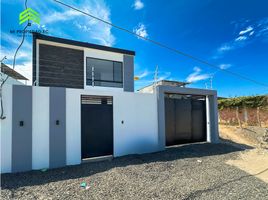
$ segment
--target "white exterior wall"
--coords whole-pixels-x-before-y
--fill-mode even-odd
[[[88,90],[78,89],[66,89],[66,165],[73,165],[81,163],[81,95],[100,95],[113,97],[114,149],[114,157],[130,154],[138,154],[157,151],[158,141],[157,103],[155,94],[147,94],[109,90],[101,90],[93,88]],[[49,168],[49,87],[40,87],[34,86],[32,93],[32,169]],[[3,93],[3,99],[6,119],[1,121],[1,173],[6,173],[11,172],[12,126],[12,85],[5,85]],[[123,119],[124,123],[120,123]]]
[[[113,96],[113,111],[114,157],[132,154],[139,154],[153,152],[161,150],[161,139],[159,133],[159,124],[158,119],[159,111],[157,105],[157,93],[152,94],[146,93],[138,93],[109,90],[101,90],[92,88],[86,89],[66,89],[66,165],[73,165],[81,163],[81,95],[88,95],[109,96]],[[49,167],[49,98],[50,92],[48,87],[32,87],[32,140],[32,169],[40,169]],[[4,85],[3,92],[3,103],[5,120],[1,120],[0,127],[1,132],[0,136],[1,142],[1,173],[6,173],[11,172],[12,156],[12,94],[12,85]],[[207,140],[213,142],[217,141],[216,133],[211,133],[218,128],[210,125],[218,107],[212,101],[217,101],[216,96],[208,97],[207,98],[207,113],[212,114],[207,116],[208,127],[210,131]],[[199,90],[181,88],[179,89],[183,92],[191,91],[197,93]],[[211,134],[216,134],[213,139],[210,136]],[[161,118],[165,117],[162,113]]]
[[[6,80],[5,85],[25,85],[27,81],[22,80],[18,80],[11,77],[10,77]],[[6,74],[0,72],[0,75],[2,75],[2,78],[5,80],[7,76]]]
[[[90,86],[86,84],[86,62],[87,57],[99,59],[109,60],[113,61],[122,62],[123,64],[123,54],[112,52],[104,51],[95,49],[85,48],[84,49],[84,88],[86,89],[90,89],[106,91],[123,91],[123,88],[104,87],[96,86]],[[124,66],[123,69],[124,71]],[[123,79],[124,81],[124,78]]]
[[[114,98],[114,156],[120,156],[130,154],[137,154],[146,153],[150,152],[157,151],[158,143],[158,134],[157,107],[156,96],[152,94],[126,93],[122,94],[117,94]],[[124,123],[122,124],[122,120]]]
[[[1,164],[0,162],[1,168],[1,173],[6,173],[11,172],[11,156],[12,132],[12,85],[5,84],[3,87],[3,92],[2,90],[3,98],[4,116],[7,118],[4,120],[0,120],[0,131],[1,129],[0,137],[1,141],[0,142],[1,148],[0,146],[1,154],[1,160],[0,158]]]
[[[32,167],[33,169],[37,169],[48,168],[49,166],[49,88],[47,87],[32,87],[33,91],[32,102],[32,153]]]
[[[81,90],[73,89],[67,89],[66,92],[66,159],[67,165],[71,165],[80,164],[81,162],[81,99],[80,94],[81,96]]]
[[[77,89],[66,89],[66,111],[67,151],[67,164],[79,164],[81,161],[81,111],[80,102],[81,95],[94,95],[113,96],[113,109],[114,131],[114,157],[130,154],[136,154],[157,151],[158,139],[158,132],[157,109],[156,95],[152,94],[145,94],[128,92],[101,90],[92,88],[92,89],[83,90]],[[122,119],[125,123],[121,123]]]

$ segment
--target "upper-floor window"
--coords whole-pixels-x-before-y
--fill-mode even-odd
[[[93,58],[88,58],[87,56],[86,63],[86,84],[92,86],[113,87],[123,88],[123,67],[122,62],[112,61]]]

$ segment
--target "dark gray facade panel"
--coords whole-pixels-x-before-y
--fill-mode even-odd
[[[217,97],[215,96],[209,96],[209,102],[210,118],[211,122],[210,123],[210,132],[213,133],[218,131],[218,110]],[[211,134],[211,136],[210,138],[212,143],[218,143],[219,141],[219,134]],[[213,122],[215,123],[212,123]]]
[[[207,124],[206,119],[206,101],[192,99],[192,138],[193,141],[206,141],[206,137],[207,133],[206,128]]]
[[[135,91],[134,90],[134,56],[124,55],[123,61],[124,64],[123,69],[123,73],[124,81],[123,83],[124,91],[131,92]]]
[[[61,47],[43,44],[39,44],[39,86],[59,87],[74,88],[84,88],[84,50],[79,50]]]
[[[157,100],[158,118],[158,144],[159,150],[164,150],[166,146],[166,127],[165,125],[166,121],[165,116],[165,99],[164,90],[162,90],[162,87],[158,87],[160,86],[156,87],[157,95]]]
[[[187,141],[191,140],[191,100],[189,99],[181,99],[179,100],[175,99],[176,108],[176,117],[175,124],[176,128],[175,137],[175,141]]]
[[[158,120],[158,142],[159,150],[161,150],[165,149],[166,141],[166,129],[165,108],[165,93],[183,94],[209,96],[210,118],[211,143],[219,143],[218,122],[217,100],[217,92],[214,90],[209,90],[190,88],[175,87],[169,86],[158,86],[156,88],[157,94],[157,98]]]
[[[13,93],[12,114],[13,118],[12,121],[12,172],[28,171],[32,169],[32,87],[25,86],[13,85]]]
[[[165,116],[166,138],[166,145],[168,146],[173,144],[175,136],[176,128],[175,124],[176,116],[176,111],[175,100],[170,98],[165,98]]]
[[[49,123],[49,167],[52,168],[61,167],[66,165],[66,90],[63,88],[50,87],[49,108],[49,118],[50,116]]]

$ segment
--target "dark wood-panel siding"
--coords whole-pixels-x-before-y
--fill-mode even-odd
[[[67,48],[41,44],[39,46],[39,86],[59,87],[74,88],[84,88],[84,52],[81,50]]]

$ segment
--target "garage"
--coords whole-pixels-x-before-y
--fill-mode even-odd
[[[81,98],[81,153],[82,159],[111,155],[113,155],[113,98],[108,96],[98,96],[82,95]]]
[[[186,143],[199,142],[206,141],[206,96],[196,95],[177,94],[165,93],[165,123],[166,131],[165,129],[166,141],[166,146],[168,146]]]

